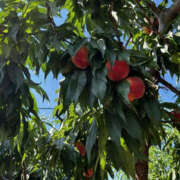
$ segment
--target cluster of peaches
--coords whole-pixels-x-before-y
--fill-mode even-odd
[[[115,82],[118,82],[124,79],[126,79],[129,84],[129,91],[128,98],[130,102],[131,102],[136,99],[139,99],[144,95],[145,91],[145,85],[141,78],[135,76],[133,77],[128,77],[130,69],[128,64],[126,61],[122,60],[116,60],[112,66],[109,60],[106,62],[107,74],[108,79]],[[90,65],[88,59],[88,50],[86,46],[82,46],[72,58],[72,61],[75,66],[80,69],[85,69]],[[86,154],[85,146],[80,142],[76,142],[75,145],[75,146],[78,150],[79,151],[81,156],[84,157]],[[90,168],[85,172],[84,171],[83,176],[87,178],[91,178],[93,175],[93,170],[94,169]],[[174,111],[170,113],[175,117],[176,120],[175,123],[180,123],[180,112],[174,112]]]
[[[144,95],[145,91],[145,87],[144,83],[141,78],[135,76],[133,77],[128,77],[129,72],[130,70],[129,66],[127,62],[123,60],[116,60],[112,66],[109,60],[106,62],[106,66],[108,73],[107,75],[109,80],[116,82],[118,82],[124,79],[126,79],[129,84],[129,91],[128,98],[131,103],[133,100],[141,98]],[[75,66],[80,69],[85,69],[89,66],[88,55],[88,50],[86,46],[82,46],[72,58],[72,61]]]

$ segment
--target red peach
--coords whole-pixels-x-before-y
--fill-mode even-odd
[[[145,91],[145,86],[143,81],[138,77],[130,77],[128,78],[127,79],[127,80],[130,86],[128,97],[130,102],[131,102],[135,99],[139,99],[140,98],[144,95]]]
[[[129,66],[127,62],[123,60],[116,60],[114,64],[113,65],[113,66],[110,65],[112,64],[108,61],[107,60],[106,67],[108,71],[108,78],[113,81],[121,81],[121,80],[126,78],[128,76],[129,72]]]
[[[74,65],[78,68],[82,69],[86,69],[89,65],[88,58],[88,50],[86,46],[82,46],[72,58],[72,61]]]
[[[76,141],[75,146],[79,151],[81,155],[81,156],[85,156],[86,152],[85,147],[81,142],[77,142]]]
[[[88,177],[92,177],[93,175],[93,169],[91,167],[89,170],[88,168],[87,175]]]
[[[83,176],[89,178],[91,178],[93,175],[93,169],[91,168],[89,169],[88,169],[87,173],[85,172],[83,172]]]

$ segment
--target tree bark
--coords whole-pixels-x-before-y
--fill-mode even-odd
[[[143,153],[145,159],[144,160],[140,159],[138,159],[135,165],[135,174],[136,180],[148,180],[148,166],[149,150],[150,146],[149,145],[145,145]]]
[[[25,163],[23,161],[23,168],[22,173],[23,171],[23,176],[24,180],[27,180],[26,169]]]
[[[154,14],[158,19],[159,23],[159,27],[158,31],[161,33],[165,33],[168,29],[169,25],[173,22],[173,20],[177,18],[180,13],[180,0],[176,0],[171,6],[172,7],[166,8],[164,8],[164,9],[160,11],[156,6],[155,3],[154,3],[150,1],[151,2],[146,2],[146,3],[150,9],[151,9]]]

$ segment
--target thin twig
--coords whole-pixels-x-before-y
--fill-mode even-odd
[[[26,169],[24,161],[23,163],[23,174],[24,180],[27,180]]]
[[[116,36],[121,47],[123,47],[123,43],[122,43],[120,38],[121,36],[118,30],[118,23],[114,16],[113,15],[114,2],[115,1],[111,0],[110,4],[109,15],[111,20],[113,24],[113,27],[116,34]]]
[[[55,29],[56,29],[56,25],[52,17],[51,12],[51,8],[48,0],[46,0],[46,4],[45,2],[47,10],[47,16],[50,23],[56,36],[57,36],[57,33]],[[73,44],[67,40],[68,39],[63,39],[63,41],[69,44]]]
[[[125,45],[125,47],[126,49],[129,43],[132,38],[132,34],[130,32],[130,35]]]
[[[53,110],[55,108],[49,108],[41,107],[37,109],[49,110]]]
[[[50,1],[46,0],[46,4],[45,2],[47,10],[47,15],[48,19],[54,29],[56,26],[56,25],[51,15],[51,8],[49,4],[49,2]]]
[[[63,120],[58,113],[58,110],[55,115],[62,123],[63,121]]]
[[[137,4],[142,11],[142,13],[145,15],[143,16],[147,18],[145,19],[147,19],[149,24],[151,24],[150,19],[147,17],[145,8],[140,4],[139,0],[135,0]]]

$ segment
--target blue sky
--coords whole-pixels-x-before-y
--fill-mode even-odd
[[[54,79],[52,75],[52,73],[51,72],[45,80],[42,72],[40,72],[40,74],[38,76],[31,72],[32,78],[35,82],[41,83],[41,87],[46,91],[49,96],[50,100],[50,102],[45,101],[44,103],[39,95],[35,94],[36,98],[37,96],[38,107],[41,108],[54,108],[57,104],[54,100],[58,97],[58,93],[57,95],[56,91],[59,87],[59,80],[63,79],[62,78],[62,75],[60,75],[59,74],[58,79]],[[160,89],[160,95],[162,100],[164,101],[173,102],[175,99],[174,94],[168,90],[162,89]],[[66,10],[62,10],[61,13],[62,17],[61,18],[57,17],[54,17],[55,22],[58,26],[64,22],[67,15],[67,11]],[[165,81],[166,80],[176,87],[176,79],[175,75],[172,79],[169,73],[167,73],[165,77]],[[40,109],[40,114],[43,114],[47,116],[47,117],[51,114],[52,110],[50,109]],[[155,3],[158,4],[162,1],[159,0],[156,0]],[[173,2],[169,1],[169,5],[170,4]]]

